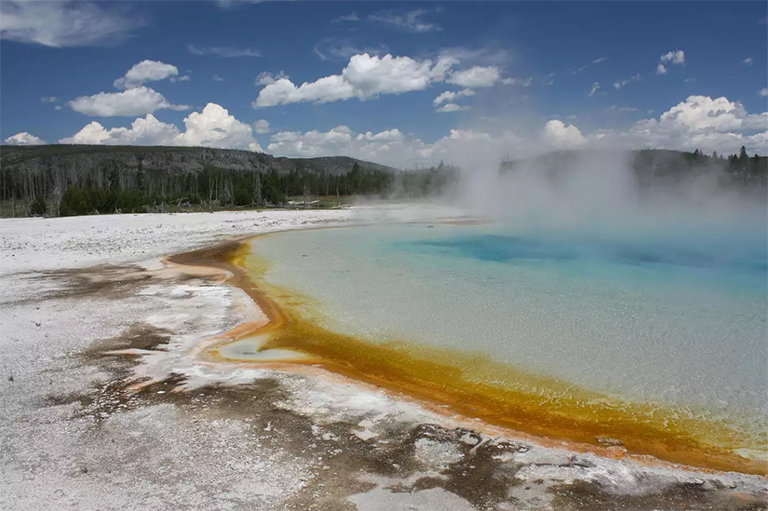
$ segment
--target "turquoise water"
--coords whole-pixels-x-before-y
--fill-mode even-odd
[[[558,231],[529,232],[498,226],[436,225],[382,225],[378,226],[286,232],[254,240],[254,252],[272,262],[266,279],[317,299],[327,328],[376,341],[396,340],[485,353],[495,360],[539,374],[556,377],[589,389],[632,400],[666,403],[713,419],[735,421],[752,431],[764,431],[768,422],[768,286],[768,241],[764,230],[754,228],[711,230],[682,229],[675,231],[601,235]]]

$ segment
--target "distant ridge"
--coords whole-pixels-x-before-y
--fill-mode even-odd
[[[63,166],[75,164],[89,168],[109,162],[118,164],[126,168],[138,168],[140,163],[146,171],[196,172],[207,166],[236,171],[255,170],[259,172],[269,172],[274,170],[281,174],[297,171],[323,172],[333,175],[345,174],[357,163],[363,170],[380,171],[395,173],[401,169],[344,156],[333,156],[306,158],[275,157],[271,155],[244,150],[170,146],[135,146],[75,145],[52,144],[33,146],[20,146],[2,145],[0,151],[0,165],[4,167],[21,165],[32,170],[50,165]]]

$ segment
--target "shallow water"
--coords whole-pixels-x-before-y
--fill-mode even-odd
[[[768,415],[766,249],[766,234],[758,230],[690,231],[599,236],[561,232],[532,233],[496,226],[436,225],[382,225],[378,226],[289,232],[254,239],[251,248],[256,257],[269,261],[265,279],[271,284],[311,298],[312,307],[303,307],[300,313],[321,323],[323,327],[377,343],[392,341],[481,353],[497,362],[542,376],[553,378],[618,399],[673,408],[679,416],[728,425],[739,438],[734,447],[753,450],[751,457],[765,450]],[[480,383],[505,385],[495,372]],[[471,376],[483,380],[482,371]]]

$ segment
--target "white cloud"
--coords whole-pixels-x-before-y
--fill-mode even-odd
[[[48,97],[43,97],[41,98],[41,102],[52,103],[56,103],[60,100],[59,99],[58,97],[50,96],[46,96]]]
[[[179,133],[176,126],[161,122],[151,114],[147,114],[145,118],[136,118],[129,128],[120,127],[107,130],[98,121],[93,121],[84,127],[77,133],[71,137],[63,138],[58,142],[68,144],[119,145],[176,145],[174,142]]]
[[[380,11],[369,15],[368,20],[382,24],[388,27],[402,30],[412,32],[422,33],[441,30],[437,24],[426,22],[421,19],[423,15],[428,11],[421,9],[411,10],[406,12],[391,10]]]
[[[463,106],[453,103],[448,103],[443,106],[435,110],[437,111],[435,112],[446,113],[471,110],[469,106]]]
[[[280,71],[278,74],[274,74],[267,72],[263,72],[258,75],[255,81],[255,85],[269,85],[274,84],[277,80],[282,79],[289,79],[289,76]]]
[[[665,54],[660,57],[660,61],[656,69],[656,74],[666,74],[668,71],[667,65],[683,65],[685,61],[685,55],[684,51],[680,50],[674,50],[676,51],[671,51]]]
[[[86,115],[106,117],[111,116],[131,116],[147,114],[161,109],[184,110],[190,108],[185,105],[174,105],[168,102],[164,96],[150,88],[143,86],[116,93],[100,93],[90,96],[83,96],[67,102],[67,105],[75,111]]]
[[[188,46],[189,52],[196,55],[211,55],[222,58],[256,57],[261,57],[261,52],[256,49],[246,48],[222,47],[215,46],[213,47],[200,47],[190,44]]]
[[[764,87],[766,88],[762,88],[758,93],[759,96],[764,97],[768,97],[768,87]]]
[[[193,112],[184,120],[186,130],[177,137],[180,145],[247,149],[262,152],[263,150],[253,136],[252,128],[248,124],[240,122],[225,109],[218,104],[208,103],[201,113]]]
[[[268,121],[264,119],[261,119],[253,123],[253,128],[256,134],[265,134],[270,132],[270,126]]]
[[[446,81],[463,87],[470,88],[489,87],[495,84],[500,78],[500,71],[498,67],[494,66],[475,66],[465,70],[453,72]]]
[[[181,132],[175,125],[161,122],[151,114],[133,121],[130,128],[119,127],[107,130],[100,123],[93,121],[73,136],[61,139],[59,143],[84,144],[120,145],[132,144],[139,145],[203,146],[208,147],[243,149],[262,152],[262,148],[254,138],[251,126],[239,121],[220,105],[210,103],[200,112],[194,112],[184,119],[185,131]]]
[[[713,99],[707,96],[689,96],[686,100],[671,108],[658,117],[639,121],[626,132],[610,134],[606,139],[612,143],[621,143],[633,148],[645,147],[652,148],[688,150],[700,149],[705,152],[734,153],[743,145],[751,152],[765,152],[768,145],[768,112],[757,114],[749,114],[741,103],[730,101],[724,97]]]
[[[57,110],[57,111],[62,109],[63,108],[59,105],[57,105],[53,108],[56,110]]]
[[[599,82],[594,82],[589,93],[587,94],[591,97],[601,88]]]
[[[450,102],[458,98],[462,97],[466,97],[475,95],[474,91],[470,89],[464,89],[457,92],[450,91],[446,91],[437,96],[433,101],[434,106],[438,106],[445,102]]]
[[[587,139],[582,134],[580,130],[574,125],[566,125],[560,120],[555,119],[547,122],[544,127],[543,133],[543,137],[553,148],[560,149],[571,149],[581,147],[587,143]]]
[[[592,64],[598,64],[607,60],[607,57],[601,57],[592,61]]]
[[[530,87],[533,82],[533,78],[534,77],[530,76],[526,78],[506,78],[500,81],[504,85],[520,85],[523,87]]]
[[[323,103],[354,98],[365,100],[384,94],[396,94],[425,89],[433,82],[444,81],[447,71],[457,62],[450,58],[440,58],[434,63],[430,60],[417,61],[408,57],[394,57],[388,54],[383,57],[362,54],[353,56],[340,75],[332,75],[297,86],[287,78],[279,78],[266,85],[253,104],[254,108],[301,102]],[[275,77],[270,75],[264,76],[260,75],[258,82],[272,81]]]
[[[727,154],[737,152],[741,145],[746,145],[749,152],[765,151],[768,141],[768,113],[753,115],[747,114],[741,105],[722,98],[714,99],[698,96],[692,96],[656,118],[639,121],[628,130],[620,131],[599,130],[589,134],[583,133],[577,126],[555,119],[546,123],[542,130],[525,138],[508,131],[496,134],[470,130],[452,130],[449,135],[431,143],[406,136],[396,130],[397,137],[385,137],[380,134],[357,135],[344,125],[327,132],[279,132],[272,136],[267,150],[277,155],[306,157],[337,154],[346,155],[405,168],[416,164],[427,165],[434,164],[442,160],[460,163],[472,158],[481,158],[496,161],[504,156],[523,157],[548,150],[590,147],[660,148],[690,150],[699,149],[709,153],[714,150]],[[637,111],[630,107],[617,107],[616,111]]]
[[[707,96],[689,96],[685,101],[680,103],[660,116],[659,125],[669,127],[669,131],[673,131],[672,128],[683,126],[693,131],[712,130],[722,133],[731,132],[740,132],[754,130],[768,130],[768,115],[764,114],[751,115],[747,113],[745,107],[740,103],[730,101],[724,97],[713,99]]]
[[[479,155],[490,160],[495,160],[495,164],[510,151],[514,154],[521,150],[525,150],[524,141],[510,132],[503,132],[497,135],[469,130],[451,130],[449,134],[432,143],[426,143],[419,139],[405,136],[401,131],[394,129],[376,133],[371,132],[356,134],[346,126],[339,126],[327,132],[312,131],[306,132],[281,132],[273,134],[267,147],[269,152],[278,156],[303,157],[311,157],[333,155],[343,155],[403,168],[436,164],[442,160],[459,163],[467,161],[468,156],[473,158]]]
[[[114,81],[113,86],[119,89],[129,89],[138,87],[147,82],[153,81],[157,81],[176,76],[178,75],[178,70],[175,66],[158,61],[144,60],[135,65],[128,70],[124,76]]]
[[[685,61],[685,55],[684,51],[680,50],[672,51],[665,54],[660,57],[661,62],[676,65],[682,65]]]
[[[187,74],[183,76],[171,77],[170,80],[172,82],[185,82],[190,80],[190,78]]]
[[[280,132],[272,135],[267,150],[278,156],[301,157],[312,157],[332,155],[343,155],[403,168],[410,167],[414,164],[433,160],[433,145],[424,144],[421,140],[408,138],[397,129],[388,130],[377,133],[371,132],[356,134],[343,125],[326,132],[315,131],[301,132]]]
[[[637,74],[627,79],[621,80],[617,80],[613,85],[616,90],[618,90],[633,82],[637,82],[641,80],[641,74]]]
[[[741,61],[741,64],[751,66],[753,63],[753,58],[749,57]]]
[[[38,137],[31,134],[27,132],[21,132],[9,137],[4,140],[6,144],[13,145],[41,145],[47,143]]]
[[[267,150],[275,155],[304,157],[344,155],[404,168],[435,164],[441,160],[469,165],[479,158],[490,165],[507,156],[524,157],[550,150],[587,147],[676,149],[733,154],[744,144],[750,153],[758,152],[765,154],[768,143],[768,112],[750,115],[742,104],[723,98],[714,99],[704,96],[691,96],[657,117],[638,121],[624,131],[600,130],[585,134],[576,126],[556,119],[548,121],[542,128],[534,127],[526,138],[510,131],[492,133],[470,130],[451,130],[449,134],[433,142],[428,142],[406,135],[398,129],[358,133],[343,125],[326,132],[316,131],[284,131],[272,133]],[[162,123],[150,114],[134,121],[130,127],[107,129],[93,121],[73,137],[62,139],[63,143],[194,145],[261,150],[252,134],[268,124],[258,122],[250,126],[237,120],[219,105],[209,104],[201,113],[195,112],[184,120],[186,130],[182,132],[172,124]],[[616,111],[633,111],[632,107],[615,107]]]
[[[141,18],[131,15],[123,6],[109,7],[88,2],[52,1],[22,1],[2,0],[0,4],[0,39],[39,44],[52,47],[77,47],[115,44],[129,37],[131,31],[145,23]]]
[[[222,82],[226,80],[217,74],[216,74],[211,78],[215,81],[217,81]]]

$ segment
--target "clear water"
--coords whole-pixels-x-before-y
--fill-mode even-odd
[[[766,232],[759,229],[702,230],[601,236],[564,232],[525,232],[497,226],[438,225],[384,225],[363,227],[286,232],[253,240],[253,252],[271,263],[266,280],[316,299],[326,327],[377,342],[395,340],[485,353],[495,360],[543,375],[564,379],[581,387],[632,400],[669,403],[720,419],[737,419],[760,436],[768,424],[768,310]]]

